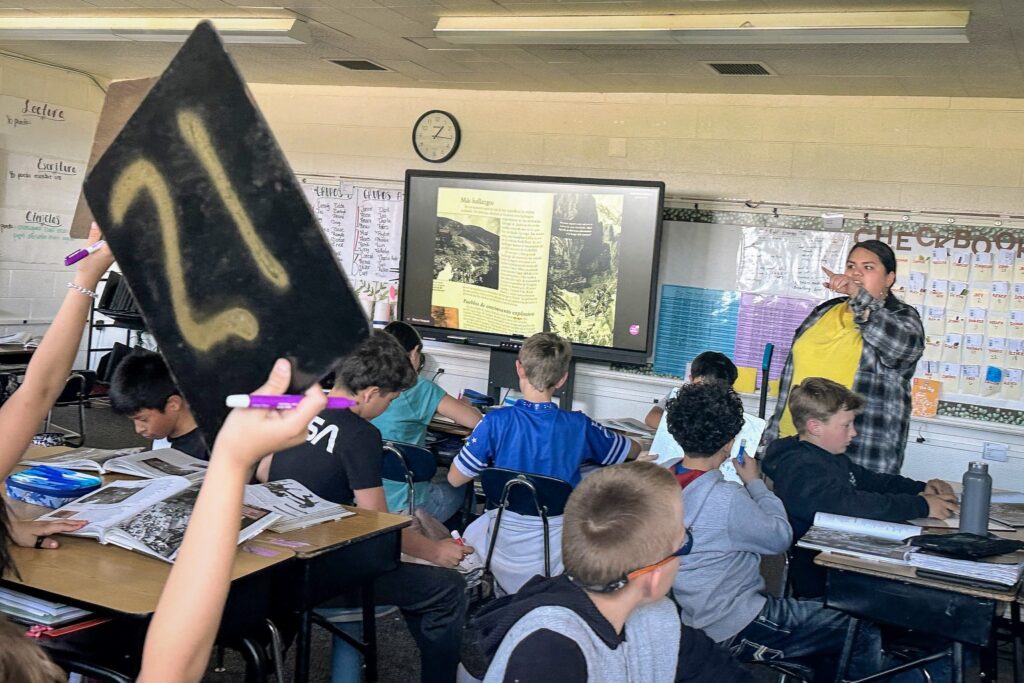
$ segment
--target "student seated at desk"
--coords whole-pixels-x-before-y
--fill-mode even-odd
[[[100,279],[113,262],[108,246],[104,246],[79,263],[60,308],[27,367],[23,383],[0,408],[0,480],[4,479],[24,455],[38,427],[63,390],[78,351],[82,333]],[[12,626],[0,614],[0,681],[25,681],[31,683],[49,683],[66,679],[62,672],[50,662],[36,644],[24,637],[23,630]],[[22,521],[10,516],[5,503],[0,503],[0,574],[16,572],[9,550],[9,543],[27,547],[54,549],[59,545],[49,534],[78,530],[85,521],[42,522]],[[99,229],[93,224],[87,243],[92,244],[100,239]]]
[[[738,376],[738,370],[731,360],[721,352],[707,351],[697,355],[690,365],[689,383],[698,383],[716,381],[732,388]],[[651,454],[657,457],[659,462],[664,462],[670,458],[683,458],[684,452],[677,440],[670,434],[664,410],[655,405],[645,418],[646,423],[657,429],[650,450]],[[738,457],[741,448],[745,448],[745,453],[753,453],[757,448],[766,425],[766,421],[756,416],[744,413],[742,429],[734,441],[730,454],[732,458]],[[727,459],[721,466],[722,472],[727,480],[740,483],[740,479],[733,466],[731,460]],[[666,404],[679,392],[678,388],[671,391],[666,398]]]
[[[705,631],[713,640],[727,646],[740,661],[768,661],[801,659],[813,661],[818,677],[835,679],[835,665],[843,649],[850,623],[849,615],[825,607],[821,601],[778,598],[768,594],[760,569],[762,554],[782,554],[790,547],[792,533],[782,502],[769,491],[759,475],[758,461],[750,455],[733,463],[743,485],[725,481],[719,467],[729,456],[730,448],[744,421],[743,402],[729,386],[720,382],[685,384],[667,405],[666,417],[670,431],[687,453],[682,462],[683,474],[676,474],[682,490],[685,526],[693,532],[694,548],[678,570],[672,591],[685,625]],[[872,624],[861,624],[847,673],[854,680],[881,671],[880,634]]]
[[[468,438],[449,471],[447,480],[454,486],[461,486],[471,481],[489,466],[558,478],[575,487],[581,480],[580,467],[586,464],[606,466],[636,458],[640,450],[638,444],[599,425],[583,413],[562,410],[552,401],[553,393],[567,381],[572,346],[554,333],[540,332],[525,340],[519,352],[516,367],[523,397],[512,406],[487,413]],[[540,518],[528,518],[506,511],[502,521],[510,526],[501,533],[502,543],[495,549],[491,569],[502,591],[514,594],[530,577],[543,572],[543,529]],[[467,527],[465,538],[473,545],[486,548],[495,517],[493,509]],[[553,574],[561,573],[560,547],[561,519],[556,517],[550,523],[551,569]]]
[[[756,681],[702,632],[680,624],[675,605],[666,596],[681,560],[695,543],[683,524],[683,510],[677,486],[668,471],[652,463],[631,463],[603,469],[589,476],[570,496],[565,512],[561,545],[566,574],[549,578],[534,577],[515,595],[501,598],[487,605],[474,620],[480,636],[476,644],[488,665],[484,682],[518,681],[522,683],[555,681],[565,683],[642,681],[646,683]]]
[[[136,349],[118,364],[112,377],[109,389],[109,397],[114,411],[132,419],[136,433],[147,439],[153,440],[153,449],[170,447],[202,460],[210,460],[210,453],[202,437],[189,407],[181,394],[160,354],[141,349]]]
[[[244,489],[253,468],[269,451],[284,449],[302,442],[307,433],[307,424],[327,403],[320,386],[315,384],[307,390],[301,403],[292,410],[235,409],[229,415],[217,436],[209,466],[178,554],[147,632],[139,681],[143,683],[182,683],[199,681],[205,672],[230,585],[231,571],[236,554]],[[254,394],[277,395],[287,393],[292,369],[287,360],[278,359],[264,385],[255,390]]]
[[[457,424],[473,429],[483,417],[479,410],[451,396],[435,383],[422,377],[417,377],[416,384],[396,397],[383,413],[370,421],[380,432],[383,439],[423,446],[426,440],[427,427],[435,412],[447,417]],[[464,487],[454,487],[446,482],[415,482],[414,487],[416,507],[425,511],[444,523],[456,513],[464,500]],[[403,346],[415,371],[420,372],[424,363],[422,338],[412,326],[404,322],[393,321],[382,330],[391,335]],[[408,511],[408,488],[405,483],[384,480],[384,487],[389,511],[399,513]]]
[[[877,473],[853,463],[844,452],[855,435],[854,420],[865,403],[862,397],[840,384],[826,378],[808,378],[791,390],[789,407],[798,435],[779,439],[768,445],[763,460],[764,472],[772,478],[775,493],[784,503],[793,532],[794,543],[802,537],[812,525],[816,512],[822,512],[895,522],[924,517],[945,519],[957,513],[958,507],[951,487],[945,481],[934,479],[926,483],[895,475]],[[814,552],[794,547],[790,573],[794,594],[801,597],[818,597],[824,594],[825,571],[813,563]]]
[[[382,480],[382,440],[379,432],[368,420],[380,415],[400,392],[413,386],[417,377],[402,346],[391,336],[377,330],[338,365],[335,386],[330,395],[353,399],[357,404],[349,410],[327,410],[310,422],[306,443],[270,456],[261,463],[256,476],[261,480],[295,479],[326,500],[387,513]],[[402,552],[439,566],[404,563],[397,569],[374,580],[374,596],[378,604],[399,606],[419,647],[423,681],[451,681],[455,678],[467,605],[464,580],[455,569],[474,548],[460,545],[449,539],[438,541],[429,539],[416,530],[407,528],[402,532]],[[338,603],[323,606],[352,606],[344,595]]]

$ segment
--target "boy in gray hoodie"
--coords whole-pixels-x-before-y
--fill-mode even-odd
[[[790,547],[792,535],[785,508],[761,480],[757,461],[749,455],[732,461],[745,486],[725,481],[718,468],[729,456],[733,440],[743,427],[743,405],[737,394],[723,382],[684,385],[667,405],[668,430],[687,453],[676,472],[684,503],[684,523],[694,537],[693,551],[677,572],[672,595],[680,606],[682,623],[705,631],[710,638],[728,647],[740,661],[800,660],[813,662],[817,678],[833,677],[835,664],[845,640],[850,618],[844,613],[826,608],[821,601],[768,596],[759,568],[762,554],[781,554]],[[862,624],[853,650],[848,676],[859,679],[882,669],[879,632],[872,625]]]

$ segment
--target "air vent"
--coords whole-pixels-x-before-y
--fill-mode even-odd
[[[358,71],[391,71],[388,68],[366,60],[327,60],[330,62],[346,69]]]
[[[719,75],[730,76],[773,76],[777,75],[763,63],[749,62],[701,62],[707,67]]]

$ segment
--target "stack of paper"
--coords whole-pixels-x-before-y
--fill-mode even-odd
[[[910,555],[910,562],[911,566],[960,577],[968,577],[1009,587],[1016,585],[1024,572],[1024,562],[1019,555],[1009,556],[1013,560],[1008,563],[998,561],[1007,558],[1007,556],[995,557],[993,562],[961,560],[920,552]]]
[[[92,614],[88,611],[62,604],[45,600],[4,588],[0,588],[0,611],[17,621],[24,623],[58,626],[77,620]]]

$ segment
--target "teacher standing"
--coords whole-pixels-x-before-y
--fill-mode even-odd
[[[895,254],[888,245],[875,239],[856,243],[848,255],[845,273],[838,274],[822,268],[828,280],[823,286],[840,296],[817,306],[798,328],[781,376],[778,403],[761,441],[762,448],[777,438],[791,436],[796,433],[788,407],[790,389],[809,377],[825,377],[846,386],[864,397],[866,406],[854,423],[857,434],[845,452],[855,463],[877,472],[898,474],[902,466],[908,433],[911,408],[910,383],[924,348],[924,330],[917,310],[896,298],[891,292],[896,276]]]

